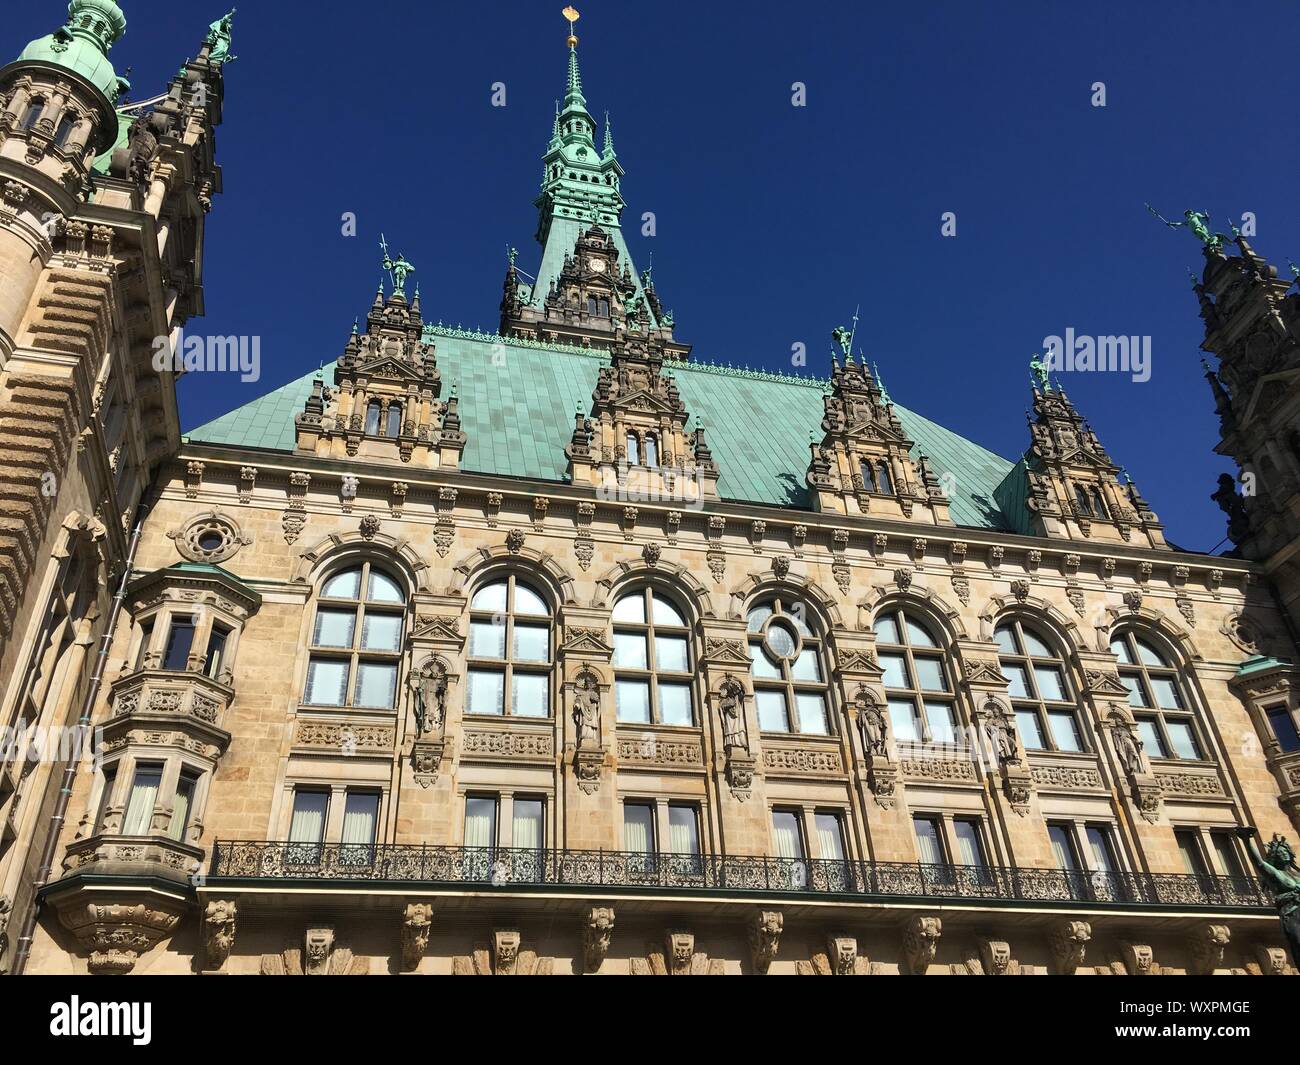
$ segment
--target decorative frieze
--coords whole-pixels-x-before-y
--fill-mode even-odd
[[[620,737],[617,742],[617,756],[620,763],[642,764],[669,767],[687,767],[698,768],[703,766],[703,752],[699,742],[680,740],[664,740],[654,736],[638,736],[634,737]]]
[[[928,757],[921,754],[905,754],[900,759],[901,772],[905,778],[943,781],[976,782],[978,778],[975,763],[969,759],[958,758]]]
[[[772,773],[792,773],[800,775],[815,775],[840,774],[843,770],[839,753],[833,749],[774,747],[768,746],[763,751],[763,763],[766,770]]]
[[[1086,789],[1103,789],[1104,785],[1099,771],[1093,767],[1083,766],[1050,765],[1032,764],[1030,768],[1032,781],[1036,786],[1069,790]]]
[[[554,756],[554,737],[552,732],[532,732],[493,730],[468,730],[463,734],[462,747],[463,757],[495,760],[500,759],[518,759],[533,760],[548,759]]]
[[[295,746],[332,749],[347,755],[362,750],[391,750],[395,741],[395,730],[389,726],[371,726],[358,724],[308,721],[299,721],[294,740]]]

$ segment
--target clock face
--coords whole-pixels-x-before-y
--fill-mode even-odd
[[[589,267],[593,272],[602,273],[606,270],[606,263],[603,259],[591,258],[588,263]]]

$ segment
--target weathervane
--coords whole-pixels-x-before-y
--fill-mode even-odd
[[[579,12],[570,4],[563,9],[562,14],[569,24],[569,35],[567,41],[568,45],[571,49],[576,48],[578,42],[578,38],[574,32],[574,24],[579,20],[580,16]]]

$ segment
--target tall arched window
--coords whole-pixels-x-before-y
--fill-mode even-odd
[[[1205,748],[1198,733],[1192,709],[1177,672],[1164,655],[1148,642],[1129,630],[1114,635],[1110,646],[1120,662],[1120,679],[1129,692],[1129,701],[1147,754],[1153,758],[1203,759]]]
[[[466,708],[467,714],[545,718],[550,716],[551,613],[542,596],[512,575],[481,586],[472,597]]]
[[[829,735],[826,676],[820,643],[809,626],[800,605],[778,598],[751,609],[748,616],[748,638],[759,725],[761,731]]]
[[[860,474],[862,482],[862,491],[874,493],[877,489],[873,463],[868,460],[860,460]]]
[[[645,456],[644,463],[647,467],[654,468],[659,466],[657,439],[654,433],[648,433],[645,438],[644,445]]]
[[[893,495],[894,491],[887,461],[881,460],[877,465],[878,475],[877,482],[879,493],[886,495]]]
[[[402,427],[402,404],[394,402],[388,405],[385,435],[394,438],[401,435]]]
[[[1099,488],[1095,486],[1091,490],[1094,506],[1094,514],[1099,518],[1105,519],[1109,518],[1109,511],[1105,503],[1104,498]]]
[[[1002,673],[1007,679],[1022,741],[1026,749],[1082,752],[1085,748],[1075,701],[1072,696],[1065,662],[1037,632],[1017,619],[1011,619],[998,626],[995,633]]]
[[[33,129],[43,113],[46,105],[46,100],[42,97],[36,97],[31,100],[22,122],[22,129],[29,130]]]
[[[308,705],[385,709],[394,708],[405,615],[405,597],[402,587],[393,577],[368,561],[332,574],[322,585],[312,629],[311,647],[304,701]]]
[[[626,433],[626,459],[628,466],[640,465],[639,448],[639,442],[636,434],[632,432]]]
[[[613,610],[617,717],[620,722],[690,726],[695,723],[691,690],[692,671],[689,632],[685,618],[663,595],[647,588],[625,595],[617,601]]]
[[[883,671],[891,725],[897,741],[933,744],[953,744],[957,738],[957,719],[953,691],[944,650],[927,625],[897,608],[890,608],[877,617],[874,627],[877,640],[878,661]]]
[[[367,410],[365,426],[365,432],[369,435],[378,435],[380,430],[381,415],[382,407],[380,401],[376,400],[371,400],[367,406]]]

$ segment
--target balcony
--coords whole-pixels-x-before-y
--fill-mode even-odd
[[[585,894],[706,894],[737,899],[778,895],[875,904],[929,900],[938,904],[984,900],[994,904],[1023,903],[1077,907],[1245,910],[1273,909],[1268,894],[1253,878],[1166,874],[1069,872],[1057,869],[789,859],[748,856],[659,854],[595,851],[233,841],[217,841],[205,882],[211,889],[223,882],[299,883],[303,886],[345,882],[388,889],[395,885],[507,890],[574,889]]]

